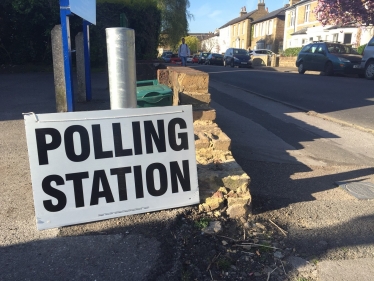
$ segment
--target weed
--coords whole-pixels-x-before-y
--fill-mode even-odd
[[[210,221],[208,218],[202,218],[197,221],[195,221],[195,226],[200,229],[202,229],[208,226]]]
[[[272,244],[268,243],[265,242],[261,244],[264,246],[260,246],[259,251],[260,249],[260,252],[266,253],[264,252],[269,252],[273,251],[273,248],[269,248],[272,246],[270,245]]]
[[[189,271],[183,271],[181,277],[181,281],[190,281],[191,279],[191,275]]]
[[[231,261],[228,259],[223,257],[219,259],[216,263],[218,268],[221,270],[227,271],[229,269],[231,265]]]

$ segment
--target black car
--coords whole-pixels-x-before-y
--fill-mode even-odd
[[[206,58],[205,63],[205,64],[210,65],[223,65],[223,55],[216,53],[212,53]]]
[[[198,63],[199,64],[205,64],[205,61],[207,57],[208,57],[210,53],[206,52],[203,52],[199,54]]]
[[[234,48],[229,48],[225,53],[223,60],[223,64],[226,68],[227,65],[229,65],[232,67],[236,66],[241,67],[246,67],[250,68],[252,67],[252,63],[251,56],[248,51],[244,49]]]

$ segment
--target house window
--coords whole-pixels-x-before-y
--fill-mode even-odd
[[[304,22],[309,22],[310,8],[310,4],[305,6],[305,11]]]
[[[336,33],[337,34],[333,34],[333,40],[332,41],[334,42],[338,42],[338,34]]]
[[[245,21],[244,23],[243,21],[242,28],[242,34],[244,34]]]
[[[239,22],[238,27],[238,34],[236,35],[239,35],[240,29],[241,24]]]
[[[302,39],[302,45],[303,47],[306,43],[306,39]]]
[[[293,27],[294,25],[295,19],[295,15],[294,11],[291,11],[290,16],[290,26]]]
[[[351,44],[352,38],[352,34],[350,33],[345,33],[344,36],[344,42],[342,43],[347,44]]]
[[[270,20],[268,26],[268,35],[271,35],[273,32],[273,20]]]

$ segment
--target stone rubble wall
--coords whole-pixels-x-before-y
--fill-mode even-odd
[[[230,150],[231,140],[218,126],[215,122],[216,116],[216,111],[210,107],[211,96],[208,90],[209,84],[209,74],[187,67],[169,67],[166,69],[159,69],[157,72],[157,78],[160,84],[168,85],[173,91],[173,105],[191,104],[193,108],[193,113],[195,144],[198,176],[200,199],[199,211],[204,212],[211,212],[217,216],[221,215],[221,211],[225,212],[232,218],[247,217],[251,212],[251,197],[249,188],[250,182],[250,178],[236,162]]]
[[[279,57],[279,67],[296,67],[296,61],[297,57]]]

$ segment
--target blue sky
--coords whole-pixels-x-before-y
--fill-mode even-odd
[[[189,32],[194,33],[203,33],[212,32],[234,18],[238,17],[242,6],[245,6],[247,12],[257,9],[258,0],[190,0],[190,5],[189,12],[195,17],[189,21]],[[289,2],[289,0],[265,0],[264,2],[270,13],[271,12],[282,7]]]

